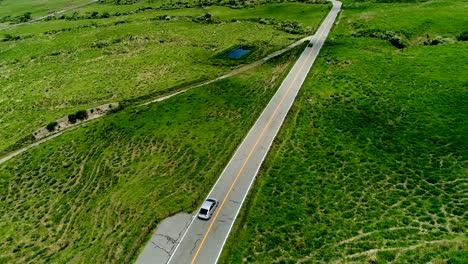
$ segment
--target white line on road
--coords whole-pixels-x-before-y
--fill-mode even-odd
[[[332,27],[341,6],[340,2],[332,1],[333,5],[332,9],[323,22],[318,31],[319,35],[314,38],[314,45],[313,49],[307,48],[293,67],[278,91],[264,110],[254,125],[249,132],[217,181],[214,186],[220,185],[216,190],[219,195],[224,192],[222,202],[218,208],[208,227],[201,223],[194,224],[194,218],[184,234],[184,239],[180,240],[168,261],[168,262],[175,261],[174,263],[185,263],[192,259],[191,263],[194,263],[200,253],[202,248],[206,241],[210,240],[211,248],[204,250],[203,257],[201,262],[217,262],[221,253],[225,243],[245,199],[267,154],[269,149],[294,101],[294,100],[323,44]],[[240,195],[242,199],[238,204],[238,208],[234,208],[235,214],[227,230],[227,232],[218,230],[227,228],[215,223],[229,196]],[[248,187],[244,188],[241,183],[239,191],[236,186],[239,177],[243,173],[248,173],[247,181]],[[260,144],[256,159],[250,162],[251,157],[261,140],[266,142]],[[236,158],[238,150],[243,147],[244,156],[240,159]],[[253,171],[243,172],[248,162],[251,170]],[[225,171],[229,166],[232,170],[229,175],[225,175]],[[212,229],[216,230],[209,240],[207,239]],[[236,172],[233,182],[229,184],[229,179],[234,176],[233,172]],[[260,124],[266,121],[269,112],[271,113],[264,127]],[[222,241],[221,248],[214,246],[217,243]],[[204,237],[198,245],[200,234]],[[262,130],[259,137],[256,136],[260,129]],[[242,164],[235,164],[236,162],[244,160]],[[222,183],[218,180],[228,177]],[[198,247],[197,252],[193,255],[193,250]],[[216,189],[213,187],[208,196]],[[186,236],[190,231],[194,233],[189,236]],[[253,146],[247,146],[249,140]],[[184,249],[180,253],[181,247],[182,243]],[[226,184],[231,186],[226,190]],[[240,170],[235,168],[241,165]],[[237,195],[231,191],[236,190]],[[280,95],[282,97],[277,104]],[[228,214],[230,209],[226,209]],[[186,249],[191,252],[185,252]],[[288,100],[284,101],[287,96]],[[299,80],[299,84],[295,82]],[[280,110],[280,106],[284,107]],[[252,140],[256,140],[254,144]],[[268,131],[267,135],[264,133]],[[312,59],[309,58],[313,55]],[[173,259],[177,256],[176,260]]]

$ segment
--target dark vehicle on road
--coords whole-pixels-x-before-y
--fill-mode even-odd
[[[212,198],[209,198],[205,200],[205,201],[202,205],[198,214],[198,218],[205,220],[209,220],[214,212],[218,205],[218,201],[216,199]]]
[[[313,43],[311,42],[309,42],[308,45],[308,47],[313,47]]]

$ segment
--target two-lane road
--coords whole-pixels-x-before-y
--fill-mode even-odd
[[[229,162],[208,196],[219,200],[219,207],[210,221],[204,221],[193,217],[192,221],[174,250],[168,262],[175,264],[196,263],[205,264],[216,263],[244,200],[272,143],[280,128],[321,48],[324,43],[341,7],[341,2],[332,1],[333,7],[321,25],[312,39],[313,46],[305,49],[263,112],[249,132]]]

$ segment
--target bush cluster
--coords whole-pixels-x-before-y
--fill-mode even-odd
[[[198,23],[212,23],[214,22],[213,19],[212,15],[208,13],[206,13],[206,14],[192,18],[192,21]]]
[[[382,31],[378,29],[365,29],[367,30],[363,30],[356,32],[358,33],[353,34],[354,37],[368,37],[377,38],[388,41],[390,44],[399,49],[401,49],[405,48],[409,46],[409,44],[405,37],[398,34],[398,33],[391,31]]]
[[[177,1],[171,1],[162,5],[161,5],[160,9],[165,10],[169,10],[185,8],[201,7],[205,7],[213,5],[221,6],[225,6],[236,9],[239,8],[252,7],[264,4],[274,3],[293,2],[298,2],[316,4],[324,4],[328,2],[325,0],[259,0],[255,1],[235,0],[197,0],[193,2],[179,0]]]
[[[54,121],[54,122],[49,123],[46,127],[46,129],[50,132],[54,131],[58,124],[58,123]]]
[[[296,22],[286,21],[279,21],[275,19],[265,18],[255,18],[257,19],[252,19],[249,21],[257,22],[261,24],[269,25],[273,25],[276,29],[292,34],[303,34],[306,32],[305,31],[300,23]]]
[[[468,31],[465,31],[461,33],[457,36],[457,40],[462,41],[468,41]]]
[[[32,14],[31,12],[27,12],[23,14],[18,16],[13,17],[10,15],[0,18],[0,23],[5,23],[9,22],[14,24],[15,23],[22,23],[30,21],[32,18]]]
[[[9,34],[5,34],[3,40],[2,38],[2,42],[12,41],[19,40],[22,38],[19,36],[14,36]]]
[[[83,110],[80,110],[76,112],[76,113],[68,115],[68,121],[72,124],[76,123],[77,119],[78,120],[82,121],[88,118],[88,114],[87,111]]]

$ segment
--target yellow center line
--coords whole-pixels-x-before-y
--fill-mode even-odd
[[[250,159],[253,153],[263,136],[267,129],[270,125],[278,110],[283,103],[286,97],[289,93],[293,85],[296,82],[299,75],[303,69],[306,63],[309,59],[312,53],[311,50],[302,64],[299,70],[296,74],[293,80],[290,84],[286,92],[283,96],[280,102],[274,111],[255,143],[245,160],[237,174],[235,178],[218,209],[215,215],[212,219],[210,224],[194,256],[192,259],[191,264],[195,264],[194,263],[200,252],[200,251],[204,244],[207,237],[211,231],[212,227],[216,220],[228,197],[237,181],[239,177],[243,171],[247,163]],[[320,39],[322,36],[324,31],[322,31],[317,39]]]

